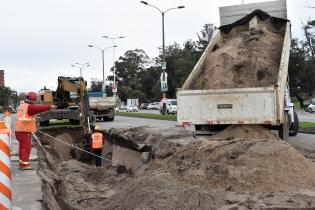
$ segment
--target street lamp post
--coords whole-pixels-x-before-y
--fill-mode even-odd
[[[103,93],[106,93],[105,84],[105,77],[104,62],[104,51],[108,49],[117,47],[117,45],[114,45],[110,47],[105,48],[101,48],[96,46],[90,45],[88,45],[88,47],[95,48],[101,51],[102,55],[102,74],[103,72],[102,85]]]
[[[102,36],[103,38],[112,39],[113,49],[113,67],[114,85],[116,85],[116,76],[115,61],[115,46],[118,46],[116,45],[115,44],[115,40],[118,39],[126,38],[123,36],[116,37]],[[116,94],[115,92],[114,94]]]
[[[88,63],[76,63],[70,66],[72,67],[81,69],[80,70],[80,77],[83,78],[83,76],[82,71],[84,67],[87,67],[91,65],[87,62]]]
[[[162,56],[162,80],[165,81],[166,81],[166,74],[165,76],[166,71],[166,67],[165,42],[165,32],[164,21],[165,15],[168,11],[176,9],[182,9],[186,7],[184,6],[180,6],[172,8],[166,9],[168,10],[163,11],[157,7],[145,1],[143,1],[139,2],[145,5],[150,6],[154,8],[160,12],[162,16],[162,51],[163,55]],[[162,114],[167,114],[166,101],[166,92],[167,86],[162,90],[163,94],[163,105]]]

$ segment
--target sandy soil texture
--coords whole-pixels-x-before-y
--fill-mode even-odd
[[[284,27],[275,27],[268,18],[267,20],[261,22],[259,29],[252,28],[250,31],[248,25],[234,27],[228,34],[222,33],[222,41],[215,46],[214,51],[207,53],[204,62],[202,63],[198,72],[188,85],[186,89],[198,90],[201,89],[213,89],[236,88],[259,87],[265,87],[277,84],[283,42],[284,38]]]
[[[211,139],[194,139],[189,133],[157,130],[146,127],[115,130],[116,134],[133,141],[149,144],[153,147],[153,159],[148,163],[144,163],[139,170],[118,174],[115,168],[107,164],[102,168],[97,168],[91,165],[66,158],[55,162],[56,167],[48,167],[50,163],[44,155],[39,155],[40,168],[38,172],[41,175],[44,195],[43,200],[48,209],[169,209],[250,209],[305,208],[315,208],[315,168],[314,163],[307,159],[287,143],[277,139],[270,131],[258,126],[251,127],[245,126],[233,126],[215,136]],[[57,149],[48,150],[52,158],[69,157],[65,154],[57,155],[68,151],[53,147]],[[255,133],[252,138],[248,135],[241,139],[241,134],[246,134],[249,129]],[[64,136],[69,137],[67,131],[63,130]],[[60,131],[56,130],[51,132],[60,135]],[[236,139],[230,136],[240,134]],[[45,144],[45,148],[50,148],[49,144]],[[41,154],[44,150],[38,149]],[[42,135],[44,141],[48,142]]]

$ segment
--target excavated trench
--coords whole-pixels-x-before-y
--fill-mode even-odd
[[[259,126],[232,126],[210,139],[202,138],[194,139],[190,132],[178,129],[158,130],[147,127],[113,130],[111,138],[106,144],[102,155],[112,160],[111,163],[104,161],[103,166],[96,168],[93,164],[80,162],[71,158],[71,148],[44,135],[39,134],[43,147],[38,145],[39,157],[39,166],[38,173],[42,181],[43,197],[43,202],[47,209],[169,209],[244,209],[315,208],[315,168],[314,163],[306,158],[286,142],[281,141],[273,134]],[[80,130],[74,129],[57,128],[42,131],[70,143],[76,143],[80,141],[83,135]],[[117,171],[122,165],[126,170]]]

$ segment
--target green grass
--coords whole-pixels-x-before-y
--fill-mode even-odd
[[[300,102],[297,100],[293,100],[294,106],[294,108],[302,108],[300,106]]]
[[[299,122],[299,129],[305,131],[314,131],[315,133],[315,123],[311,122]]]
[[[166,115],[158,114],[146,113],[130,112],[119,112],[115,114],[118,116],[132,117],[141,118],[153,119],[164,120],[169,120],[176,121],[177,119],[177,115]]]

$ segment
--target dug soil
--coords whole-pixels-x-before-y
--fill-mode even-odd
[[[227,34],[222,32],[222,40],[215,46],[213,51],[206,54],[204,62],[199,67],[195,76],[186,87],[186,89],[198,90],[209,89],[239,88],[258,87],[267,87],[276,84],[278,77],[284,37],[284,27],[275,26],[269,19],[260,22],[259,29],[253,28],[249,30],[248,24],[235,27]]]
[[[210,139],[194,139],[191,134],[178,128],[170,130],[159,130],[146,127],[116,130],[112,131],[116,136],[152,146],[152,160],[144,164],[139,169],[121,174],[117,173],[116,168],[107,163],[101,168],[69,159],[69,151],[57,147],[47,150],[53,159],[63,157],[55,162],[57,167],[48,167],[51,163],[43,153],[45,148],[51,148],[50,143],[39,148],[40,166],[38,172],[42,178],[43,194],[43,202],[48,209],[155,209],[248,209],[305,208],[315,208],[315,167],[313,163],[284,141],[280,140],[268,130],[258,126],[232,126]],[[78,140],[74,136],[63,130],[63,135]],[[44,135],[40,137],[43,142],[51,142]],[[59,130],[49,132],[61,135]],[[249,131],[255,134],[250,135]]]

